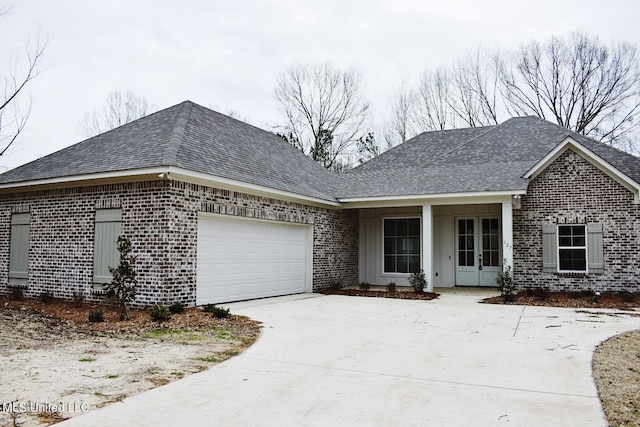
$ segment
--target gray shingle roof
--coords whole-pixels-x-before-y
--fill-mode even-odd
[[[395,196],[424,195],[494,191],[509,191],[526,190],[529,181],[522,176],[559,144],[570,136],[636,181],[640,183],[640,160],[636,157],[536,117],[511,118],[498,126],[444,131],[426,132],[364,164],[350,171],[340,183],[337,192],[338,199]]]
[[[333,190],[337,177],[274,134],[260,129],[185,100],[185,102],[142,118],[44,157],[0,175],[0,183],[11,183],[69,176],[164,166],[175,166],[194,171],[329,201],[335,201]]]
[[[275,135],[185,100],[179,104],[84,141],[0,175],[0,185],[97,173],[123,171],[165,166],[174,166],[201,173],[333,202],[337,199],[396,196],[526,190],[529,181],[521,176],[569,136],[576,140],[640,184],[640,159],[634,156],[535,117],[513,118],[497,126],[430,132],[425,132],[343,175],[329,172]]]

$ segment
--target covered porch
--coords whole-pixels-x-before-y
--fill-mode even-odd
[[[475,286],[495,287],[499,271],[507,265],[513,265],[513,209],[519,208],[519,196],[510,194],[490,197],[466,197],[424,200],[414,204],[360,207],[359,281],[377,285],[385,285],[392,282],[400,286],[409,286],[409,277],[412,272],[423,270],[428,281],[427,290],[432,291],[434,287]]]

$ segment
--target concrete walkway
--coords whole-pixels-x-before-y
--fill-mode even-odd
[[[431,301],[408,301],[387,299],[309,295],[280,298],[229,305],[233,313],[246,315],[263,322],[263,333],[258,342],[244,353],[208,370],[65,422],[61,426],[105,426],[124,425],[147,426],[410,426],[602,426],[606,424],[591,372],[591,360],[595,346],[606,338],[623,331],[640,328],[640,318],[623,315],[590,314],[570,309],[477,304],[481,293],[455,290],[443,293],[439,299]]]

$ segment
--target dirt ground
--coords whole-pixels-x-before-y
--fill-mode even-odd
[[[640,426],[640,331],[636,330],[612,337],[598,346],[593,359],[593,374],[608,422],[611,427],[626,426]]]
[[[88,323],[88,313],[97,307],[85,304],[80,307],[58,301],[45,304],[37,300],[12,301],[0,296],[0,365],[3,369],[0,384],[0,426],[38,426],[47,425],[103,406],[206,369],[241,352],[255,341],[259,334],[259,323],[242,316],[232,315],[225,319],[217,319],[199,309],[188,309],[182,314],[174,314],[170,320],[162,323],[153,322],[145,310],[132,310],[130,322],[119,322],[117,310],[102,306],[107,321],[102,323]]]
[[[417,293],[409,290],[405,290],[390,292],[389,291],[380,289],[366,290],[351,288],[327,288],[318,292],[329,295],[339,295],[358,296],[367,297],[390,298],[402,299],[421,300],[429,300],[437,298],[440,294],[427,292]]]
[[[485,298],[482,303],[543,306],[586,308],[606,308],[626,310],[640,308],[640,294],[634,293],[606,292],[599,294],[590,291],[570,292],[551,292],[539,289],[533,289],[529,290],[522,290],[515,294],[512,301],[505,301],[505,297],[500,296]]]

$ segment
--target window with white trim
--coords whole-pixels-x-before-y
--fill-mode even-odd
[[[587,272],[587,241],[586,226],[583,224],[573,225],[558,225],[557,233],[558,241],[557,247],[558,249],[558,272]]]
[[[587,223],[585,224],[542,224],[542,270],[546,273],[554,273],[563,274],[567,273],[596,274],[604,274],[605,266],[602,223]]]
[[[384,245],[384,273],[413,273],[420,271],[420,257],[421,251],[420,238],[421,218],[386,218],[383,225]]]

